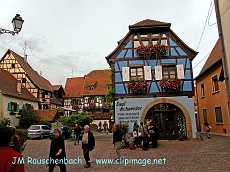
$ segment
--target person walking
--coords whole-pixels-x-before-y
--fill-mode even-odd
[[[150,135],[148,132],[148,127],[150,126],[150,122],[147,122],[146,125],[144,125],[141,133],[143,142],[142,150],[148,150],[149,141],[148,137],[149,139]]]
[[[137,123],[138,122],[135,122],[133,128],[133,134],[135,147],[137,147],[139,144],[138,139],[138,135],[139,127]]]
[[[122,139],[122,131],[118,126],[118,124],[115,124],[114,126],[113,141],[113,142],[117,156],[117,160],[120,160],[121,155],[120,154],[121,145]]]
[[[89,131],[89,126],[87,125],[85,126],[84,127],[84,133],[82,137],[82,146],[84,158],[86,162],[86,165],[83,167],[88,168],[90,167],[90,165],[89,151],[92,151],[95,147],[95,141],[93,133]]]
[[[74,133],[74,145],[76,145],[76,140],[79,145],[80,133],[81,135],[81,130],[78,124],[75,124]]]
[[[208,139],[210,139],[210,129],[212,128],[207,121],[206,123],[205,121],[205,128]]]
[[[59,165],[60,169],[61,172],[66,172],[66,166],[64,162],[64,160],[66,157],[65,148],[64,139],[60,136],[61,134],[61,132],[59,128],[55,128],[54,131],[54,137],[51,142],[50,147],[49,160],[50,158],[49,167],[49,172],[53,172],[55,165],[55,161],[57,162],[58,160],[58,164],[56,165]]]
[[[150,139],[149,139],[152,143],[152,148],[157,148],[158,144],[159,135],[157,127],[154,126],[152,121],[151,123],[150,121],[150,125],[148,129],[148,133],[150,134]]]
[[[1,137],[0,144],[0,171],[3,172],[25,172],[24,165],[24,163],[19,163],[23,161],[23,156],[19,153],[11,148],[12,145],[13,147],[13,138],[16,130],[10,127],[0,127],[0,139]]]

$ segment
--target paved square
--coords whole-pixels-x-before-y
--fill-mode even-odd
[[[155,158],[154,164],[146,164],[144,167],[140,164],[127,164],[126,166],[123,164],[96,164],[96,160],[101,159],[115,159],[116,155],[112,144],[112,134],[107,135],[103,133],[95,134],[96,144],[96,148],[90,152],[90,157],[92,161],[90,169],[86,169],[83,167],[85,163],[82,153],[81,144],[74,146],[72,141],[66,140],[65,142],[67,159],[78,159],[82,159],[82,164],[67,164],[67,172],[84,171],[126,171],[139,172],[143,171],[166,172],[198,172],[202,171],[215,172],[230,172],[230,137],[223,136],[211,135],[211,139],[207,139],[203,134],[204,141],[190,140],[192,141],[160,140],[158,149],[151,148],[147,151],[143,151],[138,147],[136,150],[122,149],[121,153],[125,158],[129,159],[133,158],[138,159],[149,159],[154,160]],[[23,154],[25,161],[25,167],[27,172],[33,172],[48,171],[48,165],[38,165],[28,164],[27,161],[28,157],[35,159],[48,158],[49,153],[50,139],[44,139],[42,140],[29,140]],[[59,171],[59,167],[56,167],[54,171]],[[160,164],[157,164],[157,159]],[[142,160],[139,160],[140,163]]]

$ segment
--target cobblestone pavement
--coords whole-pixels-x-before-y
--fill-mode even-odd
[[[111,172],[115,171],[140,172],[145,171],[158,172],[198,172],[202,171],[215,172],[230,172],[230,137],[223,136],[211,135],[211,139],[207,139],[203,134],[204,141],[190,140],[183,141],[169,140],[159,140],[159,148],[151,148],[147,151],[142,151],[140,147],[134,150],[124,149],[121,150],[121,154],[128,159],[132,158],[141,159],[152,159],[150,160],[158,159],[158,161],[154,160],[155,164],[146,164],[146,167],[139,164],[129,164],[125,166],[124,164],[96,164],[96,159],[112,159],[116,158],[114,148],[112,144],[112,134],[106,135],[103,133],[95,134],[96,142],[96,148],[90,152],[91,163],[91,167],[87,169],[83,167],[85,163],[82,154],[81,144],[74,146],[72,141],[66,140],[65,142],[67,158],[78,159],[78,157],[82,160],[82,164],[67,164],[67,172],[84,171],[98,171],[102,172],[107,171]],[[29,140],[23,154],[25,161],[25,168],[27,172],[39,172],[48,171],[48,165],[39,165],[27,164],[28,157],[35,159],[47,158],[49,153],[50,140],[48,138],[41,140]],[[55,167],[55,172],[59,171],[59,167]],[[156,162],[161,162],[161,164],[156,164]],[[167,158],[164,162],[163,158]],[[138,161],[141,163],[141,160]]]

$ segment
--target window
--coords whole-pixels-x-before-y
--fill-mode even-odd
[[[139,80],[144,78],[143,75],[143,68],[141,67],[133,67],[131,68],[130,69],[130,80],[136,80],[134,81]]]
[[[164,80],[165,79],[169,79],[176,78],[176,67],[174,66],[163,66],[162,71]]]
[[[26,83],[26,78],[22,78],[22,83]]]
[[[201,98],[205,97],[204,82],[203,84],[202,82],[201,87]]]
[[[45,92],[43,90],[42,94],[42,98],[45,98]]]
[[[89,91],[90,90],[94,90],[94,86],[92,85],[93,86],[88,86]]]
[[[216,122],[217,123],[223,123],[222,113],[221,106],[217,106],[219,107],[213,107],[215,108]]]
[[[212,78],[212,89],[213,93],[220,91],[219,90],[218,78],[217,75],[213,77]]]
[[[204,122],[208,122],[207,113],[207,109],[202,109],[203,116]]]
[[[15,68],[15,64],[11,64],[11,68]]]
[[[18,104],[14,102],[9,102],[8,105],[7,109],[8,111],[19,112],[19,104]]]
[[[71,106],[74,106],[76,103],[76,99],[71,99]]]

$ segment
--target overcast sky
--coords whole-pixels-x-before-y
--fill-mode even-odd
[[[107,69],[109,66],[104,58],[108,55],[116,48],[118,40],[122,39],[128,32],[128,26],[136,23],[145,19],[151,19],[171,23],[171,29],[188,45],[196,51],[201,35],[208,13],[210,5],[212,0],[141,0],[43,0],[0,0],[0,28],[12,30],[11,20],[18,12],[24,20],[22,31],[18,35],[14,36],[7,34],[0,35],[0,56],[1,58],[8,49],[11,49],[23,57],[24,52],[23,49],[25,41],[27,44],[26,54],[28,54],[28,63],[39,73],[41,72],[43,77],[47,78],[53,84],[60,84],[65,85],[66,78],[80,76],[84,75],[95,69]],[[198,51],[199,53],[193,61],[193,67],[210,52],[214,46],[218,38],[218,32],[216,22],[215,7],[212,5],[212,12],[207,23]],[[207,58],[194,69],[194,76],[198,75]]]

